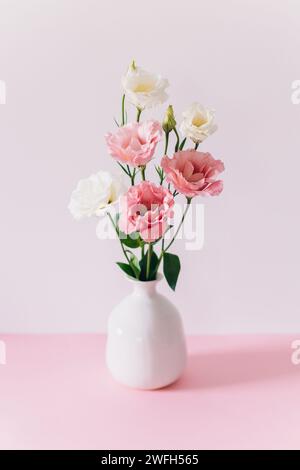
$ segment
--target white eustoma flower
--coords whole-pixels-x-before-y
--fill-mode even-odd
[[[94,215],[100,216],[105,213],[105,210],[111,205],[118,202],[119,197],[124,191],[124,186],[120,179],[113,176],[108,172],[104,171],[99,172],[79,181],[76,188],[72,193],[70,202],[68,208],[75,219],[79,220],[85,217],[90,217]]]
[[[195,143],[199,143],[203,142],[206,138],[217,130],[217,126],[214,122],[215,114],[214,110],[206,108],[198,103],[193,103],[183,114],[183,120],[180,127],[181,132],[184,136],[189,138]]]
[[[126,74],[122,79],[122,85],[127,98],[131,103],[141,110],[152,107],[156,105],[161,104],[167,100],[168,96],[165,90],[169,85],[168,80],[163,78],[158,74],[150,73],[139,67],[137,67],[133,61]]]

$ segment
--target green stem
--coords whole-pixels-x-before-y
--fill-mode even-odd
[[[137,118],[136,119],[138,123],[140,121],[140,117],[142,112],[142,109],[138,108],[137,109]]]
[[[133,172],[130,177],[131,179],[131,184],[133,187],[135,183],[136,169],[136,168],[134,168]]]
[[[152,249],[152,245],[153,244],[149,243],[147,254],[146,272],[146,280],[149,280],[150,270],[151,259]]]
[[[131,182],[132,187],[134,184],[136,172],[136,171],[135,167],[132,173],[131,172],[130,167],[127,163],[126,168],[127,166],[127,173],[130,178]]]
[[[164,252],[165,252],[168,250],[175,240],[175,239],[178,234],[181,227],[183,223],[187,213],[192,200],[192,198],[188,197],[187,198],[187,205],[177,229],[172,239],[165,249]]]
[[[174,130],[177,140],[175,147],[175,151],[176,153],[179,149],[180,142],[180,138],[178,132],[176,128],[174,128]]]
[[[126,251],[122,242],[122,241],[119,236],[119,232],[117,227],[110,213],[108,211],[107,214],[116,232],[118,238],[120,242],[122,250],[125,256],[128,263],[129,264],[130,264],[130,260],[129,259]]]
[[[157,273],[162,259],[169,246],[172,244],[170,243],[167,248],[163,248],[165,247],[165,237],[164,239],[166,232],[172,227],[169,227],[165,233],[163,239],[162,237],[161,253],[158,259],[157,268],[156,266],[155,277]],[[181,225],[182,225],[185,215],[184,216],[181,221],[180,225],[172,241],[174,241],[174,239],[179,230]]]
[[[125,122],[125,94],[123,94],[122,101],[122,126],[124,126]]]
[[[199,143],[198,141],[195,145],[195,150],[197,150],[199,145]]]
[[[185,144],[187,139],[185,138],[184,138],[179,147],[179,150],[183,150]]]
[[[162,169],[160,177],[160,185],[162,185],[165,177],[164,172],[164,170]]]
[[[128,176],[130,176],[130,175],[126,169],[121,163],[117,161],[117,163]],[[128,168],[128,165],[127,166]]]
[[[168,155],[167,154],[169,139],[169,132],[166,132],[165,135],[165,144],[164,155]]]
[[[117,161],[117,163],[122,169],[130,179],[131,181],[131,182],[132,187],[135,183],[136,169],[135,167],[132,173],[131,172],[129,165],[126,165],[126,169],[120,162]]]
[[[145,181],[146,177],[145,179],[145,172],[146,166],[142,166],[140,167],[141,171],[142,180]]]

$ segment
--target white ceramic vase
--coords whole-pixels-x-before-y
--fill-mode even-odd
[[[111,313],[109,318],[106,357],[107,366],[115,380],[130,387],[141,389],[156,389],[164,387],[176,381],[183,372],[186,362],[186,349],[185,338],[180,314],[172,303],[165,297],[156,291],[157,283],[162,279],[162,275],[158,273],[158,278],[154,281],[143,282],[127,278],[133,285],[133,292],[122,300]]]

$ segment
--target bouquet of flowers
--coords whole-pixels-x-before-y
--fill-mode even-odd
[[[128,179],[128,188],[117,178],[106,171],[101,171],[79,182],[71,197],[69,209],[76,220],[85,217],[107,215],[110,219],[120,243],[124,257],[124,261],[116,263],[126,275],[141,281],[155,280],[161,264],[166,279],[170,287],[175,290],[180,268],[179,257],[169,251],[183,223],[187,212],[194,198],[198,196],[219,195],[224,187],[218,176],[225,168],[221,160],[217,160],[209,153],[204,153],[198,150],[199,145],[217,129],[214,111],[194,102],[184,113],[180,128],[181,138],[178,129],[172,105],[168,106],[164,117],[161,123],[156,120],[141,121],[143,110],[162,104],[168,99],[166,90],[169,85],[168,81],[157,74],[150,73],[139,67],[133,61],[122,79],[123,91],[120,122],[115,121],[117,127],[116,131],[105,136],[108,152],[120,167]],[[164,151],[160,162],[156,164],[157,183],[147,179],[147,170],[153,159],[158,143],[164,138]],[[175,198],[183,194],[187,203],[180,222],[176,228],[172,226]],[[128,122],[127,102],[136,109],[136,115],[133,121]],[[166,237],[167,232],[174,228],[174,235]],[[117,204],[117,214],[110,210]]]

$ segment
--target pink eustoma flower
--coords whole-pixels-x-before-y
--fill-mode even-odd
[[[173,159],[166,156],[162,157],[161,165],[166,174],[166,178],[168,182],[173,184],[174,188],[180,193],[190,198],[199,195],[208,195],[215,196],[220,194],[223,189],[223,182],[217,179],[218,174],[224,171],[224,163],[220,160],[215,160],[211,154],[199,152],[191,149],[191,150],[180,151],[174,154]]]
[[[162,186],[158,186],[148,181],[144,181],[139,184],[130,188],[125,195],[120,198],[120,213],[119,226],[120,230],[127,234],[135,232],[139,232],[142,239],[148,243],[153,242],[160,238],[165,232],[169,225],[169,223],[173,216],[174,197],[168,190]]]
[[[136,167],[146,165],[152,158],[156,148],[157,143],[161,140],[162,130],[160,123],[157,121],[148,121],[141,123],[133,122],[119,128],[114,134],[108,133],[105,137],[109,152],[111,156],[120,162]]]

